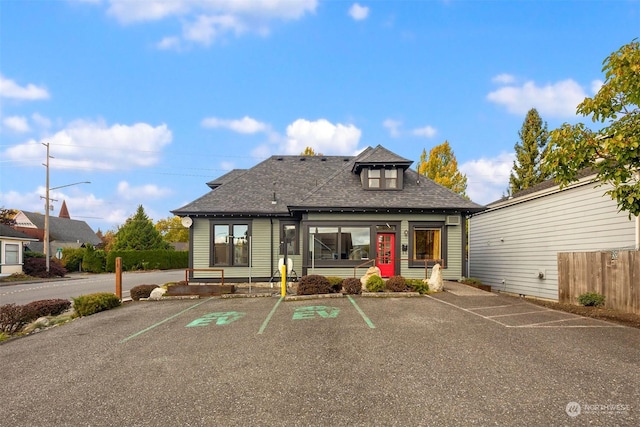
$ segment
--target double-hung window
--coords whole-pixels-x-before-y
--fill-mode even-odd
[[[212,247],[210,264],[213,266],[249,266],[249,249],[250,223],[245,223],[213,222],[211,225],[211,234]]]
[[[8,265],[15,265],[19,264],[19,255],[20,245],[16,244],[6,244],[4,248],[5,250],[5,258],[4,263]]]
[[[397,190],[402,188],[402,170],[399,171],[398,168],[373,168],[363,169],[361,173],[361,177],[363,188],[373,190]]]

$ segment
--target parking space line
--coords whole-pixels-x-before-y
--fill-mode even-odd
[[[265,320],[262,324],[258,332],[258,334],[262,334],[266,328],[271,319],[279,305],[282,301],[283,301],[284,297],[280,297],[270,312]]]
[[[548,309],[540,309],[532,311],[519,313],[501,314],[499,315],[485,316],[489,318],[506,317],[516,316],[523,315],[534,314],[548,312],[555,312],[554,310]]]
[[[361,316],[365,322],[371,329],[375,329],[375,325],[373,323],[363,311],[357,304],[353,298],[349,295],[347,295],[347,296],[349,300],[353,305]]]
[[[598,319],[594,319],[570,313],[561,312],[551,309],[544,309],[526,313],[518,313],[489,316],[483,315],[473,311],[479,308],[468,309],[443,300],[426,295],[428,298],[453,307],[474,315],[494,322],[507,328],[597,328],[612,327],[616,328],[625,326],[608,323]],[[550,312],[559,313],[568,316],[568,318],[556,320],[535,323],[520,325],[510,325],[495,319],[497,317],[504,317],[517,316],[523,314],[528,314],[547,313]],[[557,323],[566,321],[579,320],[581,319],[594,320],[603,324],[601,325],[554,325],[544,326],[550,323]],[[501,306],[504,307],[510,307],[520,305],[525,305],[525,303],[521,303],[517,304]],[[496,308],[495,306],[486,308]]]
[[[179,316],[184,313],[193,309],[213,299],[213,296],[188,308],[167,318],[136,333],[120,341],[121,344],[126,342],[131,339],[135,338],[152,329],[170,320]]]
[[[526,303],[520,303],[518,304],[514,304],[504,305],[494,306],[476,307],[472,307],[468,309],[470,310],[481,310],[488,309],[501,308],[512,307],[522,305],[526,305]]]

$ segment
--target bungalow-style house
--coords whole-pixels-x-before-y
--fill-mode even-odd
[[[562,189],[551,179],[523,191],[489,204],[486,210],[474,213],[469,222],[469,265],[470,275],[497,290],[522,295],[558,300],[558,268],[557,253],[570,252],[633,249],[635,241],[635,221],[629,218],[627,212],[619,212],[615,201],[603,193],[611,187],[604,185],[596,188],[593,181],[594,175],[592,171],[584,170],[578,182]]]
[[[0,224],[0,277],[23,272],[23,247],[27,244],[38,240],[18,231],[9,226],[4,224]]]
[[[51,251],[50,254],[54,256],[58,248],[77,248],[85,246],[88,244],[96,246],[102,243],[100,238],[85,221],[71,219],[67,210],[66,203],[63,202],[59,216],[50,215],[49,220],[49,235]],[[37,241],[30,244],[29,249],[35,252],[44,252],[45,214],[23,211],[18,211],[14,219],[16,223],[15,229],[37,239]]]
[[[220,274],[205,269],[223,269],[225,281],[267,281],[278,271],[278,261],[286,256],[299,276],[310,274],[345,277],[360,277],[371,265],[377,265],[384,277],[402,275],[408,278],[425,278],[428,268],[439,262],[445,279],[457,280],[465,275],[466,217],[485,208],[437,184],[409,168],[412,162],[389,151],[381,146],[367,148],[357,156],[273,156],[247,170],[234,170],[208,183],[212,191],[171,213],[183,217],[183,223],[190,227],[190,267],[194,269],[192,277],[203,282],[219,280]]]

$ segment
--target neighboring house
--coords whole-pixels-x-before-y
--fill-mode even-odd
[[[425,264],[432,266],[437,260],[444,264],[443,276],[447,279],[456,280],[465,275],[466,217],[485,208],[418,174],[409,168],[412,163],[380,146],[367,148],[357,156],[273,156],[248,170],[234,170],[209,183],[211,192],[171,213],[188,218],[184,223],[190,226],[190,267],[195,269],[224,268],[224,276],[227,281],[269,280],[277,270],[278,260],[286,253],[298,275],[316,274],[345,277],[361,276],[374,263],[380,268],[383,276],[403,275],[408,278],[425,278]],[[195,270],[192,277],[213,282],[219,274]]]
[[[469,241],[470,276],[481,280],[495,289],[516,294],[558,300],[558,277],[557,252],[595,251],[627,248],[632,249],[635,243],[635,221],[630,219],[627,212],[618,212],[616,202],[603,193],[610,187],[604,185],[597,188],[593,182],[594,174],[585,170],[579,181],[561,190],[552,180],[546,181],[511,197],[489,204],[487,210],[474,214],[470,220]]]
[[[10,227],[4,224],[0,224],[0,276],[4,276],[23,272],[23,249],[26,244],[37,241],[37,239],[33,238]]]
[[[96,246],[102,243],[101,239],[97,235],[85,221],[70,219],[66,205],[64,202],[58,217],[50,215],[49,220],[49,233],[51,253],[54,257],[58,248],[77,248],[85,246],[89,244]],[[45,215],[43,214],[25,211],[19,211],[14,218],[16,222],[15,229],[39,240],[29,244],[29,250],[36,252],[44,252]]]

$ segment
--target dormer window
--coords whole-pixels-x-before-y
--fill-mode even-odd
[[[361,178],[364,189],[379,190],[394,190],[402,188],[402,173],[398,173],[398,169],[396,168],[387,169],[383,168],[369,168],[361,170]]]
[[[381,176],[381,170],[379,169],[370,169],[368,175],[368,188],[380,188]]]

